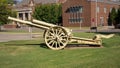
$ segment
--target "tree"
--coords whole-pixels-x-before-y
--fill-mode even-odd
[[[62,13],[61,4],[46,4],[42,5],[37,5],[35,8],[35,10],[33,14],[33,17],[36,19],[47,22],[55,24],[57,23],[61,23],[62,17]]]
[[[15,2],[12,0],[7,0],[8,5],[9,4],[13,4]]]
[[[111,20],[114,26],[115,25],[116,25],[115,21],[116,15],[117,13],[115,8],[113,7],[111,12],[110,15]]]
[[[7,0],[8,4],[16,4],[22,1],[20,0]]]
[[[116,27],[119,23],[120,25],[120,8],[119,8],[116,15],[115,22]]]
[[[112,26],[112,22],[110,13],[109,12],[108,19],[108,26]]]
[[[8,16],[10,16],[14,14],[11,9],[10,5],[9,5],[7,0],[0,0],[0,29],[1,31],[1,27],[3,24],[7,24],[9,20],[8,21]]]

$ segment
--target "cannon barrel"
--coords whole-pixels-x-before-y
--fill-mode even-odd
[[[46,23],[46,22],[33,19],[33,22],[36,24],[41,25],[46,27],[50,27],[48,28],[53,27],[59,27],[57,25]],[[71,30],[67,28],[63,27],[61,28],[65,29],[68,34],[69,35],[70,35],[72,30]]]
[[[53,27],[58,26],[53,24],[52,24],[44,22],[45,21],[41,21],[34,19],[33,18],[33,23],[35,23],[39,25],[42,25],[48,27]]]
[[[8,17],[8,19],[19,22],[20,23],[30,25],[36,27],[41,28],[46,30],[50,28],[48,27],[47,27],[40,25],[27,21],[21,20],[16,18],[10,17]]]

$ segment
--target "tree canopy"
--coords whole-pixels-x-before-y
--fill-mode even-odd
[[[10,6],[12,5],[9,5],[7,0],[0,0],[0,25],[2,25],[8,23],[9,20],[8,19],[7,20],[8,16],[12,16],[10,15],[15,16],[15,15],[14,11],[13,13]]]
[[[111,14],[112,13],[109,13],[108,18],[108,26],[112,26]]]
[[[120,24],[120,7],[117,12],[115,20],[115,24]]]
[[[39,20],[51,23],[56,24],[57,23],[61,23],[62,21],[62,12],[61,5],[59,4],[46,4],[42,5],[37,5],[35,8],[33,15],[34,18]]]
[[[115,27],[116,29],[117,27],[117,25],[120,24],[120,6],[118,9],[112,8],[112,10],[109,15],[108,18],[109,16],[108,21],[109,19],[108,24],[110,24],[110,20]]]
[[[20,2],[20,0],[7,0],[8,4],[16,4]]]
[[[115,25],[115,21],[116,15],[117,13],[115,8],[113,7],[110,14],[111,17],[110,17],[113,24]]]

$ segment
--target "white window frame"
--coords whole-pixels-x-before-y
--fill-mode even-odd
[[[98,5],[96,10],[98,14],[100,11],[100,7]]]
[[[104,13],[107,13],[107,8],[104,7]]]

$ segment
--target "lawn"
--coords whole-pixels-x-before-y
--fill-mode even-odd
[[[48,49],[45,45],[44,42],[43,38],[34,40],[24,40],[5,42],[0,43],[0,68],[120,68],[120,34],[116,34],[115,36],[109,39],[103,39],[103,47],[99,48],[94,48],[96,47],[91,48],[87,47],[85,48],[81,47],[73,48],[64,48],[66,49],[56,51]],[[75,36],[91,38],[96,34],[94,33],[74,33]]]

